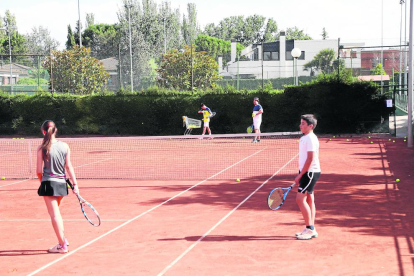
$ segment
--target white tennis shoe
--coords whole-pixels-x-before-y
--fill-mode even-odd
[[[57,245],[49,249],[48,250],[49,253],[63,253],[63,254],[68,252],[69,250],[68,251],[66,243],[64,246],[63,244],[63,246],[58,243]]]
[[[319,237],[317,232],[316,229],[313,230],[306,228],[300,233],[296,233],[296,235],[297,239],[302,240],[306,240]]]
[[[318,234],[315,227],[313,231],[313,237],[311,238],[317,238],[318,236]],[[295,233],[295,235],[296,237],[302,234],[307,228],[304,228],[302,231],[302,232]]]

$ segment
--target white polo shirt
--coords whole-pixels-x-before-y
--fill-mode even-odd
[[[313,151],[314,155],[313,160],[308,170],[310,172],[321,172],[320,164],[319,159],[319,142],[317,136],[312,132],[306,135],[305,135],[300,138],[299,147],[299,169],[301,172],[303,168],[307,158],[307,155],[309,151]]]

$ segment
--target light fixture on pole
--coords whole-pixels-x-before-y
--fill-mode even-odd
[[[291,54],[294,59],[294,74],[295,84],[297,87],[298,83],[298,79],[297,64],[297,60],[301,55],[301,50],[298,48],[294,48],[293,50],[292,48]],[[296,59],[296,63],[295,61]]]
[[[11,43],[11,33],[10,29],[16,29],[14,28],[16,27],[7,25],[7,29],[6,27],[2,28],[0,28],[0,30],[4,30],[7,31],[8,35],[9,43],[9,48],[10,66],[10,80],[11,90],[11,94],[13,94],[13,81],[12,60]]]
[[[130,4],[124,6],[128,9],[128,13],[129,31],[129,41],[130,59],[130,65],[131,87],[131,94],[133,91],[133,72],[132,55],[132,46],[131,29],[130,12],[130,8],[133,6]]]

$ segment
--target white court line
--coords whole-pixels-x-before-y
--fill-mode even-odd
[[[208,235],[225,220],[232,214],[243,204],[260,189],[270,180],[276,175],[291,162],[299,155],[297,155],[294,157],[283,166],[264,182],[254,191],[241,202],[232,210],[227,214],[218,222],[211,228],[201,237],[189,247],[179,256],[171,263],[160,273],[159,272],[158,276],[162,276],[165,273],[178,262],[190,251],[202,240]]]
[[[97,163],[106,161],[111,159],[113,158],[108,158],[106,159],[97,161],[89,163],[74,167],[74,169],[89,165]],[[0,186],[0,188],[16,184],[30,180],[32,179],[26,179],[24,180],[12,183],[5,185]]]
[[[89,163],[75,167],[74,168],[74,169],[79,168],[85,166],[86,166],[97,163],[106,161],[114,158],[108,158],[106,159],[97,161]]]
[[[27,275],[29,276],[34,275],[42,271],[52,265],[66,258],[80,250],[99,240],[108,235],[127,225],[132,222],[158,208],[188,191],[194,188],[212,178],[222,173],[244,161],[266,149],[266,148],[258,151],[226,168],[219,172],[205,179],[185,190],[179,193],[165,201],[157,205],[135,217],[131,219],[100,236],[79,247],[67,253],[61,257],[57,259]]]
[[[8,184],[0,186],[0,188],[12,185],[24,182],[29,180],[31,179],[26,179],[24,180],[20,180],[22,181],[15,182]]]

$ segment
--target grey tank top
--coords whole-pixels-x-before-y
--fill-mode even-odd
[[[52,144],[49,155],[49,160],[44,160],[44,164],[42,181],[52,181],[65,183],[65,167],[67,150],[65,145],[62,141],[57,141]]]

